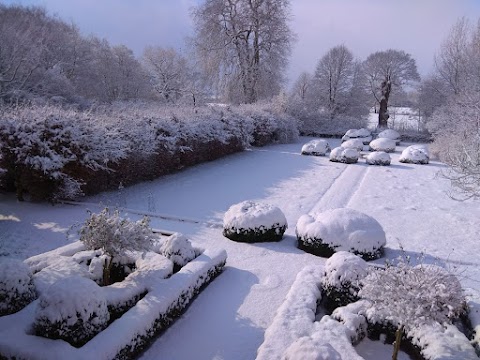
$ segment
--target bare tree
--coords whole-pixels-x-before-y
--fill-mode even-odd
[[[193,10],[193,18],[195,25],[195,35],[193,42],[204,69],[212,78],[216,79],[223,93],[239,102],[253,103],[260,98],[271,97],[279,92],[290,51],[293,35],[288,25],[290,10],[289,0],[207,0]]]
[[[312,86],[312,76],[310,73],[306,72],[302,72],[299,76],[297,80],[295,82],[292,89],[292,93],[291,95],[295,97],[299,97],[297,98],[302,101],[306,101],[308,94],[311,90]]]
[[[329,50],[319,61],[316,68],[314,79],[320,100],[320,104],[324,106],[332,119],[338,111],[339,112],[340,108],[346,106],[346,101],[348,94],[352,87],[354,70],[354,59],[352,53],[343,45],[339,45]]]
[[[388,112],[388,104],[391,93],[396,88],[400,88],[410,81],[419,81],[420,77],[418,73],[415,61],[410,54],[403,51],[395,50],[388,50],[374,53],[368,56],[364,63],[364,68],[370,89],[376,101],[379,105],[379,121],[378,125],[381,129],[387,127],[387,122],[389,117]]]

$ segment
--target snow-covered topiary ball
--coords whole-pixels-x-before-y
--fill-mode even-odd
[[[107,308],[107,304],[105,296],[100,287],[92,280],[81,277],[75,276],[60,280],[50,286],[48,290],[41,295],[35,312],[34,329],[36,335],[54,339],[62,339],[73,345],[78,347],[83,345],[101,331],[107,327],[110,316]]]
[[[33,283],[31,270],[25,263],[19,260],[5,257],[0,257],[0,316],[14,313],[20,310],[34,300],[36,296],[35,288]]]
[[[314,339],[310,337],[305,336],[298,339],[289,346],[284,353],[281,360],[342,360],[342,356],[329,344],[325,342]]]
[[[381,165],[386,166],[391,164],[391,158],[389,154],[385,152],[381,151],[374,151],[369,154],[366,158],[366,163],[370,165]]]
[[[339,208],[320,213],[316,213],[312,215],[304,215],[299,218],[296,227],[296,232],[299,248],[318,256],[329,257],[339,251],[347,251],[361,256],[367,260],[379,258],[382,254],[386,239],[385,233],[381,225],[373,218],[365,214],[355,210],[347,208]]]
[[[330,154],[330,161],[335,162],[340,162],[350,164],[358,162],[359,154],[360,153],[356,150],[351,148],[347,149],[346,149],[342,147],[338,147],[334,149],[333,149]]]
[[[387,129],[385,130],[384,130],[378,134],[377,138],[386,138],[392,140],[393,140],[396,142],[396,146],[400,144],[401,136],[398,132],[392,129]]]
[[[277,207],[267,204],[263,204],[250,201],[245,201],[238,204],[231,206],[225,214],[223,225],[223,235],[232,240],[242,242],[256,242],[277,241],[281,240],[287,227],[287,221],[282,211]]]
[[[325,140],[312,140],[307,143],[303,145],[301,152],[302,155],[309,155],[322,156],[324,155],[331,150],[329,143]]]
[[[160,249],[161,254],[168,258],[173,262],[176,267],[182,267],[192,260],[196,257],[195,251],[190,241],[183,235],[179,233],[175,233],[168,238],[162,245]]]
[[[399,160],[402,163],[425,164],[429,164],[429,156],[428,149],[425,147],[417,145],[411,145],[403,150]]]
[[[352,139],[357,139],[361,140],[366,146],[372,139],[371,132],[364,128],[360,128],[362,129],[352,129],[348,130],[342,138],[342,142],[345,141]]]
[[[370,151],[381,151],[389,153],[390,152],[394,152],[396,147],[396,143],[395,140],[393,140],[386,138],[377,138],[369,143],[369,147]]]
[[[362,151],[363,149],[363,143],[361,140],[357,139],[351,139],[342,143],[341,147],[345,148],[345,149],[349,148],[354,149],[358,151]]]
[[[358,256],[346,251],[339,251],[331,256],[326,262],[324,276],[322,279],[322,285],[326,298],[332,309],[340,306],[344,306],[359,299],[357,296],[360,284],[360,280],[368,275],[368,266],[367,262]]]

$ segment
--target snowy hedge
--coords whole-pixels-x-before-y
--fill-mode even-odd
[[[391,164],[391,158],[389,154],[385,152],[381,151],[374,151],[367,155],[366,159],[366,163],[370,165],[381,165],[386,166]]]
[[[369,147],[370,151],[379,151],[388,152],[386,153],[394,152],[396,147],[396,143],[395,140],[393,140],[386,138],[378,138],[374,140],[373,140],[369,143]]]
[[[33,283],[32,272],[28,266],[19,260],[3,257],[0,256],[0,316],[17,312],[23,308],[36,298],[36,294],[35,287]]]
[[[422,145],[411,145],[404,149],[398,161],[402,163],[423,164],[428,164],[430,159],[429,156],[428,148]]]
[[[368,145],[368,144],[372,139],[372,135],[370,131],[364,128],[360,128],[362,129],[349,129],[342,138],[342,141],[347,141],[351,139],[357,139],[362,141],[364,145]]]
[[[329,143],[325,140],[320,140],[316,139],[308,142],[302,146],[301,153],[302,155],[306,155],[323,156],[328,152],[331,150]]]
[[[361,151],[363,151],[363,145],[364,145],[362,140],[358,139],[354,138],[356,139],[345,140],[347,141],[342,142],[341,147],[345,148],[346,149],[354,149],[360,152]]]
[[[395,141],[396,145],[399,145],[401,140],[401,136],[400,133],[395,130],[391,129],[387,129],[382,131],[377,135],[377,138],[384,138],[389,139]]]
[[[347,149],[341,146],[342,147],[337,147],[333,149],[330,153],[329,161],[334,162],[340,162],[348,164],[353,164],[358,162],[359,154],[359,152],[355,149],[351,148],[347,148]]]
[[[223,227],[223,235],[228,238],[235,241],[252,243],[257,242],[262,242],[277,241],[281,240],[287,227],[287,221],[285,216],[279,208],[269,204],[264,204],[251,201],[245,201],[238,204],[232,205],[227,211],[224,216]]]
[[[25,262],[35,274],[34,283],[41,296],[17,313],[7,316],[0,316],[0,358],[43,359],[130,359],[138,355],[157,335],[163,331],[184,312],[196,295],[222,271],[226,261],[226,252],[221,249],[195,250],[196,257],[184,265],[178,272],[173,274],[173,261],[154,251],[163,247],[169,238],[161,238],[148,252],[131,254],[137,268],[122,281],[108,286],[100,287],[92,281],[96,276],[89,271],[89,265],[99,255],[97,251],[86,250],[84,244],[80,241],[49,252],[29,258]],[[29,327],[32,331],[26,332]]]
[[[383,253],[383,248],[386,243],[386,238],[385,233],[381,225],[373,218],[356,210],[347,208],[339,208],[310,215],[302,215],[299,219],[296,226],[296,232],[299,248],[315,255],[325,257],[331,257],[335,252],[342,251],[348,251],[361,256],[365,259],[369,260],[381,257]]]
[[[16,191],[19,200],[28,194],[34,200],[56,200],[118,188],[120,184],[127,185],[157,177],[199,163],[212,160],[242,150],[248,145],[262,146],[270,143],[295,141],[299,135],[297,121],[271,104],[259,104],[234,107],[175,108],[154,106],[150,104],[125,104],[121,103],[91,109],[87,112],[50,107],[3,108],[0,112],[0,164],[1,188],[10,191]]]

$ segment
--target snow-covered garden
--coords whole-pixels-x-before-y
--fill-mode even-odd
[[[371,152],[365,144],[357,163],[331,162],[329,156],[302,156],[302,146],[313,138],[302,138],[296,143],[253,148],[158,179],[64,204],[50,205],[16,201],[13,194],[0,194],[0,254],[17,260],[16,272],[6,271],[14,265],[0,267],[0,275],[10,279],[16,276],[22,281],[15,288],[26,295],[13,314],[0,317],[0,354],[34,359],[127,357],[142,350],[149,339],[153,344],[139,356],[143,359],[167,358],[172,359],[312,359],[317,358],[344,359],[390,357],[393,347],[377,339],[391,341],[398,324],[405,325],[403,342],[426,359],[476,359],[474,345],[478,347],[480,328],[480,266],[475,249],[480,226],[478,222],[478,200],[458,202],[449,198],[450,183],[437,174],[446,166],[432,158],[427,165],[399,161],[405,153],[428,155],[427,147],[402,142],[389,154],[390,166],[369,166]],[[410,269],[436,269],[433,284],[422,280],[405,285],[387,301],[378,292],[385,266],[398,279],[399,258],[408,259]],[[111,225],[120,229],[111,235],[119,240],[139,233],[145,241],[126,256],[119,256],[118,249],[91,244],[89,226],[100,227],[107,237]],[[34,335],[46,333],[52,322],[75,325],[97,319],[84,333],[91,331],[89,338],[72,344],[65,340],[54,340]],[[446,307],[426,309],[409,300],[404,286],[417,286],[419,299],[444,301]],[[106,265],[113,258],[123,274],[121,280],[107,285],[103,283]],[[313,239],[329,250],[330,259],[297,247],[301,243],[312,243]],[[399,314],[422,318],[429,310],[439,315],[432,320],[404,322]],[[340,139],[326,139],[321,148],[340,148]],[[455,325],[462,316],[471,319],[460,331]],[[431,279],[427,270],[408,278]],[[121,242],[120,248],[131,248],[133,244]],[[444,298],[453,291],[458,298]],[[400,352],[400,359],[409,359],[406,353]],[[234,237],[246,233],[246,240]],[[119,211],[102,212],[105,207]],[[392,303],[400,303],[400,308],[392,308]],[[354,253],[365,255],[366,262]],[[166,317],[170,326],[164,331]],[[206,288],[201,284],[213,280]]]

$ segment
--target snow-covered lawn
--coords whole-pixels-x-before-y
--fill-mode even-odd
[[[299,143],[256,148],[209,163],[203,164],[164,178],[81,200],[88,205],[49,205],[16,202],[12,195],[0,194],[0,254],[23,259],[72,242],[78,238],[75,229],[69,230],[71,226],[83,223],[88,216],[87,209],[97,212],[105,206],[127,208],[125,215],[134,220],[140,219],[143,213],[151,214],[151,227],[181,232],[201,247],[226,249],[228,256],[226,270],[199,295],[184,315],[171,327],[143,354],[142,359],[253,359],[264,340],[265,329],[270,326],[297,274],[308,265],[323,267],[326,260],[296,249],[295,225],[301,215],[342,207],[352,208],[375,218],[386,232],[385,258],[395,258],[401,254],[400,246],[414,259],[424,253],[424,261],[446,267],[458,275],[467,295],[480,304],[480,249],[478,235],[480,231],[480,201],[456,202],[449,197],[450,183],[437,174],[446,166],[434,160],[427,165],[401,164],[398,160],[401,151],[410,144],[402,143],[391,156],[391,167],[368,166],[362,158],[355,164],[332,163],[325,157],[300,156],[301,146],[311,138],[302,138]],[[245,200],[261,201],[279,207],[286,216],[288,226],[283,240],[277,243],[246,244],[231,241],[222,236],[223,216],[230,206]],[[340,140],[328,139],[332,148],[340,145]],[[374,262],[384,263],[384,257]],[[364,349],[361,354],[367,354],[370,350]]]

